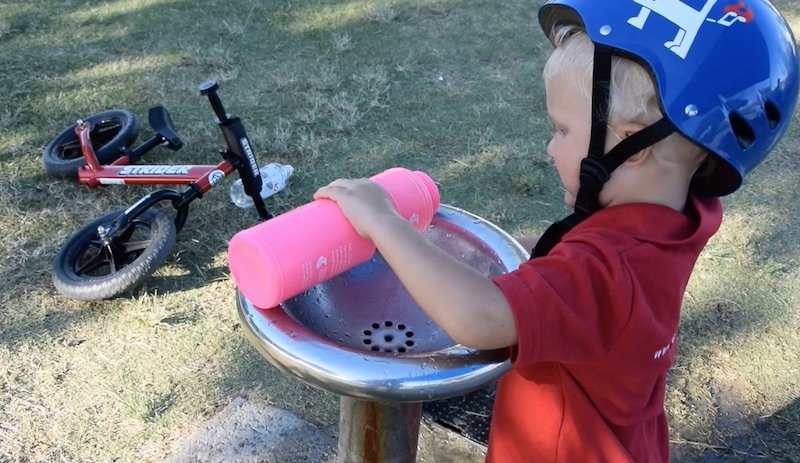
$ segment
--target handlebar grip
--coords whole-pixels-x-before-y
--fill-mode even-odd
[[[224,123],[228,119],[228,115],[225,110],[219,97],[216,92],[218,90],[219,86],[217,82],[213,80],[209,80],[199,85],[200,94],[208,97],[210,103],[220,123]]]

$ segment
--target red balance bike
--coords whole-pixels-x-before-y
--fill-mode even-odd
[[[227,114],[217,94],[218,84],[212,80],[199,85],[200,93],[208,98],[227,146],[221,151],[222,161],[215,165],[135,165],[141,156],[158,146],[164,146],[172,150],[179,150],[184,144],[175,131],[169,114],[163,106],[156,106],[149,110],[149,123],[155,133],[139,145],[129,149],[139,133],[136,115],[127,110],[113,110],[96,114],[79,121],[52,140],[43,153],[43,163],[49,174],[64,177],[76,177],[90,187],[113,184],[164,185],[187,185],[183,191],[163,189],[147,194],[129,207],[111,212],[86,225],[71,236],[58,253],[53,263],[53,283],[60,293],[78,300],[99,300],[113,297],[138,286],[164,262],[174,247],[177,233],[186,221],[190,203],[199,198],[227,176],[237,171],[246,193],[252,198],[261,219],[272,218],[260,194],[262,183],[258,170],[258,164],[241,120]],[[176,211],[174,219],[160,206],[168,202]]]

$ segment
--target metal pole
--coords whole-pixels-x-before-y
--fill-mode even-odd
[[[340,412],[337,463],[415,463],[417,448],[422,412],[422,402],[380,402],[356,399],[344,396],[340,397]]]

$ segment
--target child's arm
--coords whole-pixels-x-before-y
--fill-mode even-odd
[[[513,315],[504,295],[489,279],[465,264],[456,260],[429,242],[395,211],[387,194],[380,186],[368,180],[345,180],[339,179],[315,192],[314,198],[326,198],[336,201],[357,232],[366,238],[371,239],[411,295],[424,311],[458,343],[471,348],[484,349],[502,348],[516,344],[517,340]]]

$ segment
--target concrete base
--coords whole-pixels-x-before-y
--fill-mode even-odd
[[[225,462],[248,463],[305,463],[309,462],[332,463],[336,461],[337,438],[326,433],[289,412],[275,407],[255,404],[242,398],[236,398],[224,409],[210,420],[184,443],[180,451],[168,459],[167,463],[220,463]],[[417,463],[482,463],[485,457],[485,448],[455,433],[423,419],[418,444]]]
[[[241,398],[236,398],[224,409],[211,419],[186,442],[180,452],[168,459],[168,463],[220,463],[225,462],[248,463],[279,463],[310,462],[331,463],[335,460],[336,438],[326,434],[309,423],[284,410],[275,407],[258,405]]]

